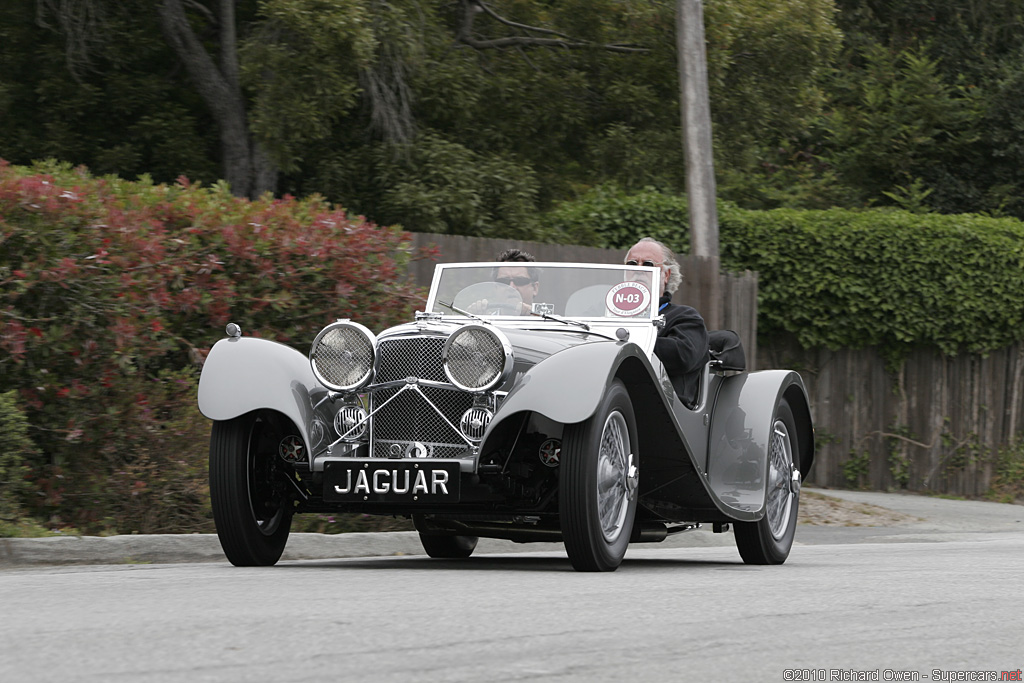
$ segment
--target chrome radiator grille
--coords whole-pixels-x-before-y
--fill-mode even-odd
[[[380,383],[415,377],[422,379],[441,382],[447,382],[442,363],[442,352],[446,338],[421,336],[417,337],[382,340],[378,342],[378,361],[375,382]]]
[[[372,457],[404,457],[410,444],[419,443],[427,447],[430,457],[446,458],[464,456],[468,450],[466,442],[421,395],[412,391],[405,391],[374,415],[371,427]],[[445,337],[416,337],[379,341],[378,346],[378,363],[375,382],[380,383],[414,377],[430,381],[447,382],[441,358]],[[465,392],[431,387],[420,387],[427,399],[440,410],[451,424],[457,427],[463,414],[474,405],[472,395]],[[371,410],[382,404],[401,390],[397,388],[374,392],[371,401]]]

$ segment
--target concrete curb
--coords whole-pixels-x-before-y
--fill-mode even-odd
[[[193,534],[189,535],[129,535],[105,537],[82,536],[0,539],[0,567],[35,565],[160,563],[189,562],[210,562],[224,559],[217,537],[211,534]]]
[[[102,537],[61,537],[0,539],[0,568],[71,565],[191,563],[204,562],[227,562],[215,534],[190,534],[186,535],[133,535]],[[281,561],[413,555],[425,555],[416,532],[390,532],[386,533],[353,533],[333,535],[306,533],[291,534]],[[539,543],[519,544],[496,539],[481,539],[474,554],[534,552],[565,552],[561,543]],[[680,534],[665,540],[659,547],[691,547],[730,546],[734,544],[732,534],[713,534],[702,529],[695,532]]]

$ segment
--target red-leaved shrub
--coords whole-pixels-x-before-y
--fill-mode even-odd
[[[0,161],[0,392],[18,390],[19,406],[28,417],[31,437],[42,456],[30,464],[32,495],[24,502],[38,518],[88,531],[149,532],[209,529],[205,465],[208,425],[195,406],[195,389],[201,363],[229,320],[240,324],[245,333],[276,339],[306,352],[317,330],[335,318],[351,316],[375,330],[407,319],[423,293],[407,281],[404,265],[412,257],[407,233],[371,224],[317,198],[245,200],[233,197],[224,186],[205,188],[182,179],[174,186],[91,177],[85,170],[56,165],[21,168]]]

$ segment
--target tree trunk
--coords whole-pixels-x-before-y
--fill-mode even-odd
[[[234,0],[220,0],[218,15],[220,58],[219,66],[205,49],[190,25],[182,0],[162,0],[159,10],[161,28],[169,45],[184,65],[198,92],[216,121],[220,136],[224,176],[236,196],[255,198],[266,192],[274,192],[276,188],[277,170],[261,146],[253,140],[249,131],[244,97],[240,85],[234,5]]]

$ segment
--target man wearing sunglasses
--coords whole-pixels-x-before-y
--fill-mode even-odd
[[[709,343],[707,329],[701,316],[693,307],[671,303],[672,295],[681,282],[681,270],[673,252],[662,243],[649,237],[644,237],[629,250],[624,261],[626,265],[637,265],[659,267],[661,275],[658,279],[659,313],[665,317],[665,325],[659,330],[655,345],[655,353],[667,371],[679,398],[687,407],[693,407],[698,399],[699,382],[704,366],[709,360]]]
[[[510,265],[496,268],[493,275],[493,281],[510,286],[517,290],[522,300],[520,315],[530,314],[532,304],[539,290],[539,274],[535,268],[528,266]],[[535,262],[535,258],[531,254],[518,249],[512,248],[504,251],[498,256],[497,260],[502,262],[519,263]]]

